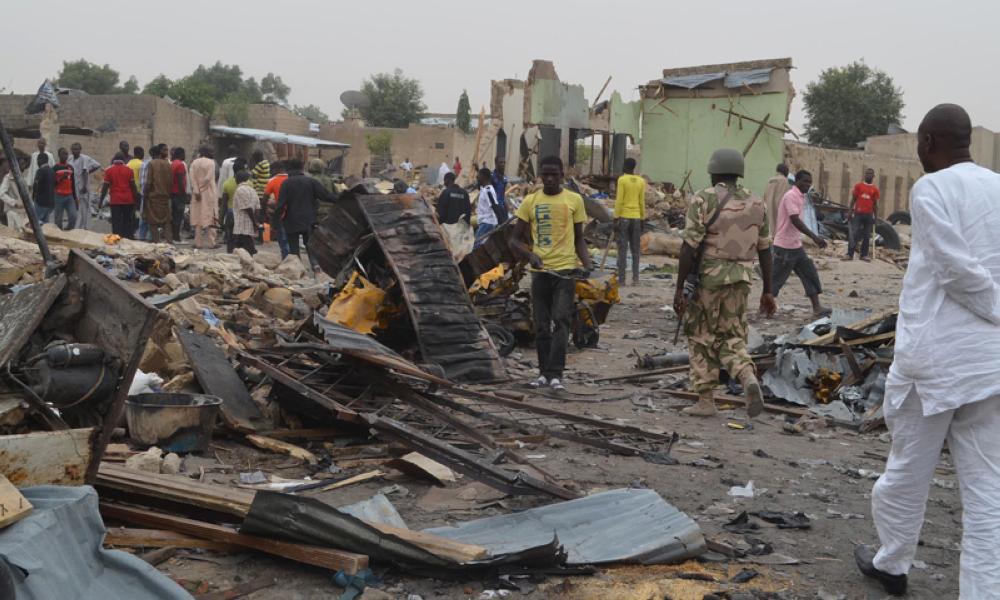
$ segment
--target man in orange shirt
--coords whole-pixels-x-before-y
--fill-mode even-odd
[[[101,190],[99,207],[103,205],[110,192],[111,217],[112,232],[124,238],[133,239],[136,229],[135,215],[139,193],[136,187],[133,172],[125,163],[125,155],[120,152],[113,158],[113,165],[105,171],[104,182]]]
[[[270,214],[271,235],[278,242],[282,260],[290,253],[287,237],[283,227],[281,219],[276,213],[276,208],[280,195],[281,186],[287,178],[286,168],[283,161],[275,161],[271,166],[271,170],[274,174],[264,188],[264,197],[266,209]]]
[[[877,186],[873,185],[874,171],[871,167],[864,170],[864,181],[856,184],[853,189],[849,217],[851,231],[849,239],[848,252],[848,259],[853,260],[856,246],[859,240],[861,244],[860,252],[861,260],[870,261],[870,248],[872,232],[875,222],[877,203],[880,198],[880,192]]]

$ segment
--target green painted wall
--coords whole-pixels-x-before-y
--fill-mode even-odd
[[[589,105],[584,95],[583,87],[578,85],[568,85],[555,80],[535,80],[531,85],[528,123],[538,125],[548,125],[560,128],[587,128],[589,123]]]
[[[609,102],[610,109],[609,128],[612,133],[630,134],[634,143],[640,142],[640,118],[642,110],[642,101],[624,102],[619,92],[615,91],[612,95]]]
[[[742,152],[756,131],[758,125],[732,117],[727,124],[728,114],[712,107],[729,109],[729,100],[725,98],[685,98],[671,97],[659,107],[660,99],[644,99],[640,172],[659,182],[670,181],[679,186],[688,170],[692,171],[690,182],[696,191],[709,186],[710,182],[706,169],[709,158],[716,149],[726,147],[734,148]],[[758,194],[762,194],[777,164],[783,160],[783,134],[766,127],[760,134],[746,158],[746,172],[742,183]],[[787,118],[788,96],[785,92],[736,97],[732,111],[758,119],[770,114],[769,123],[782,127]]]

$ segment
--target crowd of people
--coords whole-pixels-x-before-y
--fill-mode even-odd
[[[228,253],[239,247],[254,255],[257,241],[276,240],[283,258],[290,254],[301,255],[317,216],[320,201],[332,201],[335,196],[333,181],[326,173],[322,159],[310,159],[307,176],[302,158],[270,162],[260,149],[253,151],[248,162],[233,145],[227,149],[227,157],[218,164],[212,146],[200,146],[194,159],[188,163],[186,149],[161,143],[147,150],[123,141],[107,167],[84,153],[79,142],[52,155],[44,138],[38,139],[37,150],[19,163],[39,223],[51,223],[64,230],[91,228],[91,220],[108,207],[112,233],[123,238],[179,244],[183,233],[189,233],[196,248],[208,249],[217,247],[216,234],[221,231]],[[9,227],[20,228],[29,222],[11,172],[0,183],[0,195]],[[91,176],[103,169],[102,185],[97,193],[90,192]]]

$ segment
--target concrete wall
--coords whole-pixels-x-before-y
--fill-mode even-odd
[[[289,134],[313,136],[309,131],[309,120],[299,116],[290,110],[282,106],[274,104],[251,104],[248,108],[248,118],[247,127],[261,129],[277,131]]]
[[[371,154],[368,148],[367,137],[373,134],[388,133],[392,136],[391,151],[393,162],[397,166],[407,158],[417,166],[437,170],[442,162],[452,165],[456,154],[462,159],[463,168],[460,183],[472,182],[471,165],[476,143],[476,134],[466,134],[452,127],[411,124],[408,128],[371,128],[343,122],[321,124],[320,138],[351,144],[351,148],[345,156],[344,175],[360,175],[363,163],[371,163]],[[480,145],[480,160],[492,165],[496,154],[495,137],[496,127],[485,129]],[[326,161],[340,154],[340,150],[324,150],[319,154]]]
[[[679,187],[689,172],[692,189],[697,190],[708,186],[710,181],[707,171],[708,160],[716,149],[728,147],[742,151],[757,137],[746,156],[746,171],[743,183],[753,190],[762,191],[784,154],[783,132],[731,115],[727,111],[768,123],[783,128],[787,118],[793,92],[788,72],[791,67],[790,58],[664,70],[663,77],[704,73],[731,72],[767,67],[773,68],[769,82],[746,89],[727,89],[721,79],[692,90],[663,86],[657,78],[642,89],[641,157],[640,171],[656,182],[672,182]]]

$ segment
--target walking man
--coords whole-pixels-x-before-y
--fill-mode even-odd
[[[626,264],[630,249],[632,260],[632,282],[635,286],[639,281],[640,241],[645,213],[645,193],[646,183],[644,179],[634,174],[637,162],[634,158],[629,157],[624,160],[624,174],[617,179],[614,215],[614,224],[617,235],[618,250],[617,255],[617,270],[619,282],[624,286],[626,281]]]
[[[687,415],[712,416],[716,414],[713,390],[719,383],[720,367],[742,384],[746,394],[748,415],[753,419],[763,411],[762,391],[746,346],[748,331],[746,316],[755,258],[760,262],[763,287],[758,309],[765,317],[774,313],[776,306],[771,290],[771,257],[769,232],[763,199],[736,183],[744,174],[744,161],[741,153],[733,148],[714,151],[708,165],[712,186],[693,195],[688,206],[673,306],[679,319],[684,318],[684,332],[688,339],[691,387],[698,395],[698,403],[683,410]]]
[[[808,171],[800,170],[795,174],[795,185],[783,196],[778,209],[777,230],[774,239],[774,269],[772,287],[776,298],[790,275],[794,271],[802,283],[806,295],[810,300],[814,316],[818,318],[830,314],[830,310],[822,306],[819,299],[822,289],[822,285],[814,264],[803,248],[801,234],[809,236],[819,248],[824,248],[828,245],[820,236],[810,230],[802,220],[805,201],[805,193],[812,187],[812,177]]]
[[[199,149],[199,157],[191,163],[189,177],[190,175],[193,195],[190,205],[190,221],[195,235],[194,244],[196,248],[209,249],[215,247],[215,228],[218,223],[218,191],[216,185],[214,152],[210,146],[204,146]]]
[[[518,209],[511,244],[512,249],[519,257],[528,262],[532,270],[531,294],[536,346],[540,376],[530,384],[534,387],[549,387],[556,391],[566,390],[562,382],[567,347],[574,308],[576,279],[581,276],[577,266],[581,264],[585,272],[592,270],[592,262],[583,234],[583,225],[587,219],[582,196],[563,188],[564,174],[562,160],[556,156],[547,156],[540,161],[540,174],[544,189],[526,197]]]
[[[172,191],[175,183],[172,165],[167,159],[168,148],[164,143],[150,149],[153,158],[146,167],[143,192],[144,201],[143,216],[151,234],[151,238],[154,243],[166,242],[174,239],[172,200]]]
[[[853,189],[849,217],[851,230],[848,251],[848,259],[853,261],[856,248],[859,241],[861,245],[860,254],[861,260],[870,261],[870,252],[871,238],[877,212],[877,203],[880,198],[879,188],[873,184],[875,174],[873,168],[866,168],[864,172],[864,180],[856,184]]]
[[[76,228],[87,229],[91,215],[92,205],[91,193],[89,191],[90,176],[101,168],[101,164],[91,157],[82,153],[82,146],[78,143],[73,143],[70,148],[71,156],[68,163],[73,167],[75,182],[77,187],[78,209]]]
[[[769,221],[769,231],[773,232],[777,232],[777,224],[776,220],[781,200],[785,194],[790,189],[791,185],[789,181],[789,169],[786,164],[782,163],[777,165],[775,175],[768,181],[764,196],[765,206]]]
[[[854,557],[861,572],[879,581],[888,593],[900,595],[906,592],[908,573],[917,548],[930,485],[945,441],[957,472],[962,502],[962,542],[959,579],[960,600],[996,598],[1000,587],[1000,438],[1000,277],[1000,215],[995,207],[1000,194],[1000,175],[974,164],[970,154],[972,124],[966,110],[954,104],[941,104],[929,111],[918,128],[917,153],[926,174],[912,187],[910,199],[913,240],[899,303],[894,360],[889,370],[883,408],[892,443],[886,468],[872,490],[872,516],[882,547],[857,546]]]
[[[496,193],[491,184],[492,175],[488,168],[481,168],[478,173],[479,192],[477,202],[477,228],[475,234],[475,247],[481,245],[487,236],[501,224],[507,221],[506,210],[500,206]],[[459,173],[448,173],[457,179]]]
[[[300,236],[302,248],[307,247],[310,233],[315,223],[320,201],[332,202],[334,198],[319,181],[303,173],[303,161],[297,157],[286,161],[288,172],[287,179],[282,183],[276,209],[287,237],[289,253],[300,256]],[[314,270],[318,268],[318,264],[313,264]],[[311,255],[310,262],[314,263]]]
[[[463,218],[468,226],[471,222],[471,202],[469,193],[455,183],[455,174],[450,172],[443,177],[445,187],[438,198],[436,209],[438,219],[441,224],[454,224]]]
[[[139,195],[135,183],[133,171],[125,163],[125,157],[120,151],[114,157],[112,166],[105,171],[104,182],[101,189],[99,206],[102,208],[110,191],[111,220],[112,232],[124,238],[133,239],[136,228],[135,214],[137,205],[136,201]]]
[[[53,223],[62,230],[73,230],[76,224],[78,200],[74,173],[74,169],[68,162],[69,153],[66,148],[58,148],[59,161],[53,168],[55,183],[55,198]],[[65,227],[63,223],[63,217],[65,213],[66,219]]]
[[[280,217],[277,212],[277,204],[280,198],[281,186],[287,178],[285,163],[281,161],[276,161],[271,165],[274,176],[268,181],[264,195],[265,211],[268,215],[271,232],[270,239],[277,241],[282,259],[286,257],[289,253],[288,241]]]

